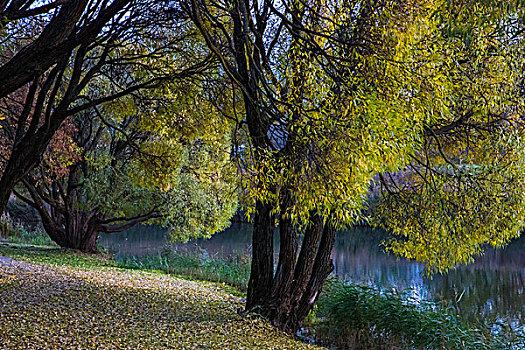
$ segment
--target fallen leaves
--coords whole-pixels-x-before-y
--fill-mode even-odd
[[[259,319],[240,317],[236,311],[242,304],[242,300],[226,292],[218,285],[184,280],[162,274],[125,270],[113,267],[81,267],[40,265],[12,260],[9,265],[0,263],[0,349],[207,349],[314,349],[315,347],[295,341]]]

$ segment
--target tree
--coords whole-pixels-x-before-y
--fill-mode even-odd
[[[17,90],[30,83],[32,87],[24,114],[28,114],[36,95],[37,85],[44,79],[48,80],[40,99],[39,107],[42,111],[46,93],[51,89],[55,78],[61,78],[59,72],[80,47],[83,46],[82,52],[93,43],[108,23],[120,13],[125,12],[130,1],[103,2],[79,1],[51,1],[47,2],[27,1],[5,1],[0,4],[0,12],[3,20],[2,29],[3,46],[0,70],[0,77],[3,83],[0,89],[0,98],[5,99],[11,94],[16,94]],[[13,187],[38,161],[51,137],[66,117],[62,111],[54,118],[42,116],[42,122],[46,119],[45,128],[38,128],[38,124],[26,131],[24,121],[18,134],[19,138],[10,153],[10,157],[0,179],[0,209],[4,209]],[[37,31],[31,35],[32,40],[23,35],[25,27],[32,24]],[[76,90],[73,85],[69,95]],[[48,104],[54,107],[54,100]],[[40,115],[34,118],[39,121]],[[20,37],[25,40],[16,40]]]
[[[523,190],[525,183],[523,168],[524,149],[522,145],[523,131],[523,44],[521,40],[523,8],[519,3],[490,4],[480,1],[470,1],[460,6],[443,6],[440,10],[447,19],[441,26],[441,35],[429,36],[420,39],[415,45],[428,47],[406,59],[413,61],[430,61],[430,55],[438,54],[443,57],[440,65],[443,76],[453,88],[449,93],[447,110],[429,122],[421,133],[424,141],[405,168],[395,174],[390,173],[382,174],[379,179],[383,189],[376,222],[392,231],[396,237],[387,244],[388,249],[400,255],[426,262],[428,273],[444,272],[458,264],[469,262],[483,251],[484,246],[502,247],[512,238],[518,237],[524,225],[525,213]]]
[[[246,306],[247,311],[255,311],[269,318],[273,324],[292,333],[300,327],[320,292],[324,281],[333,268],[330,258],[336,229],[353,223],[359,215],[372,175],[395,173],[420,157],[432,135],[447,130],[462,130],[462,144],[454,146],[455,152],[470,142],[481,142],[482,138],[471,138],[472,130],[455,120],[463,111],[459,103],[464,97],[469,107],[481,112],[475,123],[481,129],[490,126],[497,119],[510,120],[519,116],[519,74],[511,74],[511,60],[498,60],[493,68],[485,71],[485,64],[493,64],[490,57],[495,52],[502,55],[505,41],[490,41],[489,37],[504,29],[518,9],[513,3],[502,7],[480,1],[411,1],[394,3],[386,1],[270,1],[227,0],[221,1],[187,0],[184,7],[243,98],[244,116],[238,123],[245,124],[250,144],[242,158],[248,202],[254,214],[254,229],[252,246],[252,266]],[[490,129],[500,141],[488,144],[504,147],[498,155],[504,155],[520,140],[514,123],[508,123],[515,137],[511,142],[496,128]],[[274,273],[272,240],[274,225],[278,225],[280,240],[279,260]],[[499,100],[492,84],[479,84],[497,73],[502,75],[496,79],[506,93]],[[417,242],[417,228],[409,232],[404,252],[412,252],[411,242]],[[493,195],[506,196],[505,186],[491,188]],[[476,36],[459,35],[460,29],[476,33],[478,26],[484,29]],[[497,204],[500,210],[508,209],[513,201],[500,200]],[[463,12],[466,6],[478,6],[482,14]],[[418,251],[440,251],[434,244]],[[297,241],[298,233],[305,235],[300,250]],[[396,233],[400,233],[403,227],[398,219]],[[484,239],[471,241],[475,246],[484,243]],[[517,51],[508,52],[516,59],[520,57]],[[498,180],[509,182],[508,176],[500,176]],[[478,41],[474,46],[466,42],[473,39]],[[520,147],[512,155],[523,154]],[[489,173],[493,164],[488,163],[486,168]],[[454,191],[440,191],[442,196]],[[467,248],[465,257],[473,252]],[[485,158],[494,160],[493,154]]]
[[[143,70],[144,74],[128,80],[119,74],[133,66],[141,70],[147,57],[152,64],[157,59],[163,63],[162,52],[173,50],[184,36],[183,28],[187,25],[187,21],[178,21],[175,8],[165,2],[124,0],[104,1],[30,1],[7,1],[0,3],[0,12],[5,20],[1,33],[2,41],[0,65],[0,78],[2,82],[0,97],[5,108],[14,99],[19,106],[17,123],[13,131],[13,138],[0,180],[0,208],[4,209],[10,194],[15,185],[38,164],[48,144],[65,119],[82,111],[133,93],[141,89],[156,87],[163,81],[190,75],[206,67],[209,62],[205,59],[190,62],[183,60],[173,66],[151,64],[149,70]],[[163,46],[149,46],[165,28],[179,34],[165,40]],[[94,87],[102,77],[109,85],[88,98],[84,91],[94,92]],[[134,44],[135,51],[122,49]],[[198,51],[193,51],[198,58]],[[23,96],[26,100],[18,100]]]
[[[194,29],[183,20],[167,25],[172,15],[160,8],[151,7],[133,18],[135,31],[127,38],[115,33],[115,40],[101,43],[102,47],[93,47],[88,57],[108,51],[108,63],[100,69],[100,74],[93,74],[91,82],[83,88],[82,97],[86,102],[73,107],[74,112],[54,135],[39,166],[22,178],[23,188],[15,191],[17,196],[38,210],[45,230],[53,240],[61,246],[96,253],[96,242],[99,232],[118,232],[142,222],[152,222],[169,226],[171,237],[184,240],[195,237],[207,237],[224,228],[237,206],[232,170],[228,163],[229,124],[216,117],[216,109],[208,103],[200,80],[211,65],[204,51],[199,55],[199,41]],[[7,145],[17,142],[17,130],[23,122],[23,112],[11,99],[3,105],[6,114],[4,140]],[[220,135],[208,134],[209,129],[221,131]],[[66,69],[63,74],[66,81],[72,72]],[[24,106],[25,96],[19,104]]]
[[[100,232],[109,233],[119,232],[140,223],[153,223],[168,226],[171,239],[186,240],[198,237],[209,237],[227,226],[237,207],[233,167],[229,165],[229,153],[217,146],[227,147],[229,140],[228,124],[218,124],[201,102],[198,108],[207,113],[206,126],[226,131],[219,137],[205,135],[203,125],[189,134],[187,124],[181,136],[178,123],[162,124],[167,118],[165,113],[170,113],[168,119],[173,119],[174,108],[170,108],[165,95],[161,98],[166,111],[153,113],[151,103],[157,104],[159,100],[150,95],[146,104],[141,103],[130,110],[130,104],[125,107],[107,108],[97,115],[83,115],[75,117],[70,129],[73,139],[60,140],[57,133],[41,165],[23,179],[23,189],[14,191],[18,197],[38,210],[45,230],[52,239],[61,246],[92,253],[97,251],[96,240]],[[74,157],[68,157],[65,145],[72,142],[78,154]],[[178,116],[189,112],[186,105],[177,101]],[[53,148],[59,141],[61,146]],[[192,114],[191,119],[198,117]]]

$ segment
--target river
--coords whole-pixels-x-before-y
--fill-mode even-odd
[[[343,279],[384,289],[408,290],[412,297],[436,301],[455,308],[466,319],[472,321],[481,320],[499,320],[514,327],[524,325],[523,315],[525,310],[525,237],[516,240],[504,249],[489,249],[472,263],[466,266],[460,266],[445,275],[440,275],[429,278],[423,276],[424,265],[398,258],[384,252],[380,244],[385,235],[382,231],[360,227],[338,233],[332,256],[335,264],[335,274]],[[165,249],[194,249],[205,250],[208,254],[226,258],[233,255],[246,256],[250,254],[251,224],[233,224],[230,228],[206,240],[199,240],[183,244],[179,243],[170,244],[163,229],[151,226],[139,226],[118,234],[102,235],[99,241],[105,248],[119,256],[134,255],[158,254]],[[274,239],[277,247],[278,235]]]

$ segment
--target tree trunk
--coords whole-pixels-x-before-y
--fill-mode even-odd
[[[296,159],[298,172],[302,167],[303,157],[308,155],[309,149],[298,150],[304,140],[296,140],[292,126],[300,125],[301,113],[292,110],[292,120],[288,119],[290,108],[303,106],[304,71],[307,63],[302,63],[302,58],[292,62],[293,80],[286,84],[286,91],[273,91],[267,80],[270,68],[266,54],[265,31],[272,15],[258,14],[255,22],[252,13],[260,4],[247,1],[233,0],[225,15],[230,16],[233,31],[227,40],[217,39],[213,24],[222,25],[219,21],[215,22],[215,13],[206,1],[194,1],[187,3],[188,13],[201,32],[207,44],[219,59],[232,81],[239,86],[243,97],[246,120],[253,159],[256,165],[264,165],[271,155],[277,161],[281,156],[288,160]],[[313,215],[314,223],[305,231],[305,238],[298,255],[297,229],[284,213],[294,205],[292,187],[278,190],[276,185],[275,194],[282,196],[275,203],[269,195],[267,203],[257,201],[252,242],[252,263],[246,303],[246,311],[260,314],[268,318],[275,326],[292,333],[299,329],[318,296],[325,280],[333,268],[330,256],[335,237],[335,230],[330,226],[325,226],[323,219]],[[279,213],[280,252],[275,277],[273,271],[273,241],[274,219],[272,213]],[[301,14],[310,10],[302,3],[290,3],[285,11],[293,11],[292,19],[294,28],[301,28]],[[303,48],[302,43],[306,36],[297,29],[291,29],[293,44],[290,50],[291,54]],[[287,130],[281,134],[279,142],[271,141],[272,126],[284,125]],[[222,45],[226,41],[230,46],[231,57],[222,56]],[[276,162],[270,166],[290,163]],[[286,108],[287,112],[281,113],[282,106]],[[285,147],[281,148],[282,141],[286,141]],[[265,172],[264,166],[257,171]],[[286,28],[289,24],[280,23]]]
[[[79,235],[73,235],[68,236],[69,240],[68,239],[63,247],[69,248],[81,251],[87,253],[97,253],[98,251],[96,244],[98,237],[98,230],[92,228],[84,232]],[[70,238],[74,237],[74,239]]]
[[[258,203],[259,209],[264,206],[264,210],[258,210],[255,217],[254,236],[252,246],[252,272],[248,289],[248,295],[246,310],[250,312],[255,312],[268,318],[273,325],[293,335],[300,328],[321,292],[323,284],[334,268],[331,258],[331,252],[335,242],[336,230],[328,223],[324,223],[323,218],[312,213],[312,224],[304,232],[304,238],[299,252],[297,255],[297,233],[291,222],[286,219],[281,219],[279,224],[280,242],[279,259],[275,276],[273,276],[273,260],[270,265],[269,257],[273,257],[273,253],[270,249],[273,232],[272,220],[270,214],[271,206]]]
[[[61,247],[66,248],[78,250],[82,252],[89,253],[97,253],[98,251],[96,244],[98,237],[98,230],[95,228],[90,228],[84,232],[69,232],[69,233],[64,230],[51,231],[47,230],[46,231],[50,238]]]
[[[64,204],[58,208],[48,204],[46,205],[40,196],[36,187],[26,178],[22,180],[33,201],[31,201],[17,193],[17,195],[36,209],[40,215],[43,227],[50,238],[61,247],[73,249],[88,253],[96,253],[97,249],[96,244],[101,227],[95,211],[87,213],[76,209],[74,200],[72,199],[75,191],[71,191]],[[69,175],[74,177],[76,173],[74,166]]]
[[[271,215],[272,206],[261,202],[257,200],[252,239],[252,258],[251,271],[247,295],[246,310],[263,314],[272,291],[273,275],[273,215]]]
[[[28,145],[22,145],[25,147],[21,149],[18,148],[14,150],[4,170],[1,175],[0,182],[0,212],[3,212],[6,208],[8,202],[15,185],[39,162],[40,158],[37,154],[37,149],[32,152],[28,152],[25,150],[34,150]]]
[[[309,280],[307,285],[302,294],[302,298],[296,298],[292,308],[293,314],[288,317],[286,323],[280,326],[282,329],[289,332],[296,332],[302,325],[309,313],[322,290],[323,284],[334,268],[333,262],[330,256],[335,242],[336,232],[335,228],[328,224],[323,227],[323,231],[317,254],[315,260],[312,272],[309,275]],[[294,296],[298,297],[300,295],[298,291]],[[311,246],[306,249],[315,249]]]
[[[6,166],[0,178],[0,212],[4,211],[11,194],[16,185],[35,167],[39,164],[48,144],[57,130],[65,119],[67,115],[57,115],[55,119],[51,121],[47,127],[38,129],[35,133],[26,134],[18,144],[13,149]]]
[[[49,214],[44,214],[47,218],[42,217],[43,226],[46,232],[53,241],[63,248],[68,248],[78,250],[87,253],[98,253],[96,245],[100,228],[94,217],[86,213],[73,210],[64,215],[55,213],[52,219]]]

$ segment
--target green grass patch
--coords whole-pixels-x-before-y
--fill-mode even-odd
[[[250,266],[249,259],[245,258],[233,258],[226,260],[208,255],[205,251],[193,252],[183,252],[174,250],[161,254],[138,257],[132,256],[124,257],[120,259],[126,267],[137,269],[160,270],[166,273],[193,279],[209,281],[226,284],[234,288],[242,293],[246,292],[250,271]]]
[[[56,266],[66,266],[88,268],[113,267],[125,267],[125,265],[114,260],[111,256],[104,254],[97,254],[97,255],[81,253],[77,251],[64,249],[54,246],[36,246],[24,244],[4,243],[0,243],[0,255],[7,256],[17,260],[34,263],[44,264]]]
[[[57,266],[65,266],[85,268],[95,268],[112,267],[124,269],[145,270],[149,272],[174,275],[176,277],[191,281],[212,282],[224,290],[238,297],[245,297],[245,293],[249,276],[249,264],[242,260],[236,264],[229,261],[206,257],[206,254],[174,252],[162,255],[137,258],[132,256],[123,258],[119,261],[114,260],[110,254],[87,254],[72,250],[60,248],[56,246],[38,246],[26,244],[3,242],[0,246],[0,255],[7,256],[20,261]]]

